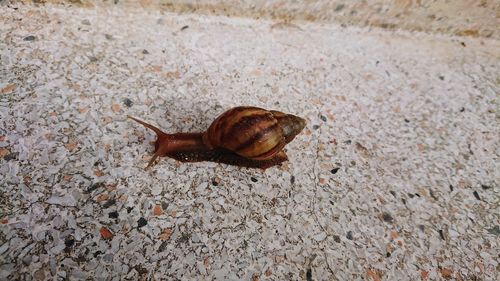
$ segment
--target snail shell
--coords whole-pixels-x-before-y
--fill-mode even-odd
[[[304,128],[306,124],[305,120],[299,117],[277,111],[272,111],[256,107],[242,106],[230,109],[215,119],[208,129],[203,135],[203,142],[207,148],[211,149],[218,148],[223,148],[231,151],[245,158],[256,160],[263,160],[272,158]]]

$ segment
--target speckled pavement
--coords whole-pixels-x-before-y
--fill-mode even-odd
[[[500,230],[499,104],[500,42],[492,39],[453,37],[309,23],[291,24],[209,16],[177,15],[162,12],[113,8],[87,9],[21,5],[15,8],[0,5],[0,280],[82,280],[496,280],[500,270],[498,249]],[[129,113],[171,132],[203,131],[218,114],[235,105],[254,105],[301,115],[309,121],[306,130],[285,148],[291,160],[282,166],[263,171],[211,163],[184,164],[164,158],[151,171],[143,171],[152,152],[153,133],[125,118]]]

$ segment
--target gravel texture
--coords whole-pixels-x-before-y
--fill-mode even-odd
[[[171,12],[205,14],[238,17],[250,17],[258,19],[270,19],[290,21],[303,20],[319,22],[334,22],[340,24],[362,26],[372,26],[387,29],[398,29],[464,36],[500,38],[500,1],[496,0],[391,0],[359,0],[355,1],[343,0],[313,0],[301,1],[279,0],[112,0],[3,0],[8,2],[39,3],[54,3],[87,7],[97,7],[114,5],[134,9],[158,9]]]
[[[17,5],[0,9],[0,280],[47,280],[95,278],[99,280],[458,280],[498,280],[500,220],[499,102],[500,42],[493,39],[467,38],[365,29],[326,24],[292,24],[209,16],[177,15],[155,11],[114,8],[91,9]],[[171,132],[203,131],[223,111],[236,105],[254,105],[296,114],[308,119],[307,129],[286,147],[290,162],[264,172],[213,163],[184,164],[165,158],[149,171],[143,171],[152,150],[153,134],[125,117],[129,113]]]

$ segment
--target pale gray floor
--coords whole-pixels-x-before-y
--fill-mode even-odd
[[[306,279],[321,280],[498,280],[499,202],[499,103],[500,43],[494,40],[436,36],[311,24],[290,25],[261,21],[114,9],[88,9],[20,6],[17,10],[0,6],[0,207],[0,279],[51,279],[55,276],[77,279],[88,277],[164,280],[293,280]],[[286,148],[290,159],[286,165],[263,172],[212,163],[183,164],[164,158],[152,171],[144,172],[154,135],[124,117],[130,113],[169,131],[203,131],[218,114],[235,105],[254,105],[296,114],[308,119],[307,129]]]

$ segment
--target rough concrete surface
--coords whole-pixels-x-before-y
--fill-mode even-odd
[[[35,3],[53,3],[91,7],[107,6],[112,5],[135,9],[139,8],[154,9],[182,13],[190,13],[271,19],[289,21],[302,20],[320,22],[333,22],[346,25],[367,26],[373,26],[388,29],[398,29],[464,36],[500,38],[500,1],[496,0],[391,0],[364,0],[360,1],[336,0],[313,0],[301,1],[279,0],[111,0],[4,0],[12,2]]]
[[[47,5],[39,6],[0,6],[0,280],[56,280],[61,279],[138,280],[499,280],[498,248],[500,231],[499,103],[500,43],[493,39],[451,37],[312,23],[298,25],[243,19],[114,8],[83,9]],[[169,131],[203,131],[218,114],[235,105],[254,105],[296,114],[308,119],[307,129],[286,147],[290,162],[264,172],[213,163],[184,164],[165,158],[149,171],[143,171],[152,150],[153,133],[126,119],[129,113]]]

